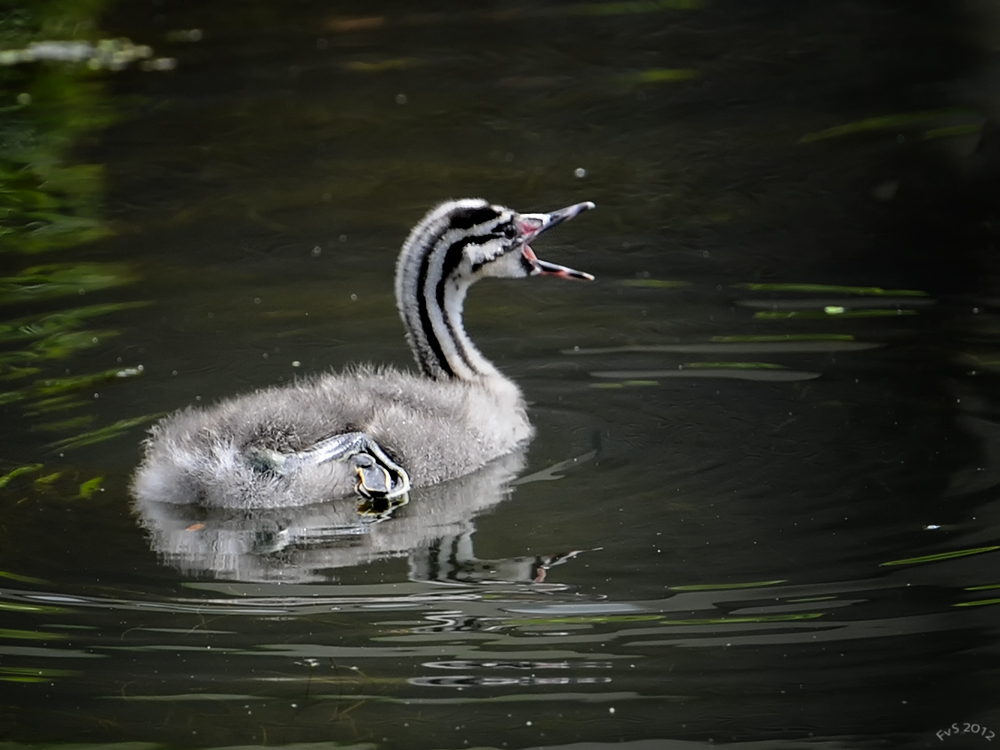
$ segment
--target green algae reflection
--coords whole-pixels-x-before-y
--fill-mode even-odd
[[[90,319],[129,310],[142,302],[104,302],[53,310],[53,301],[78,298],[131,284],[138,276],[129,264],[69,258],[64,251],[58,261],[42,262],[38,256],[53,251],[78,250],[113,233],[101,213],[106,189],[103,164],[76,163],[80,138],[108,126],[117,118],[98,71],[118,70],[137,60],[153,61],[151,48],[122,40],[101,39],[98,22],[105,0],[49,1],[7,3],[0,15],[0,190],[0,261],[4,270],[0,278],[0,310],[9,310],[0,320],[0,404],[22,403],[32,430],[74,434],[55,443],[64,449],[109,438],[151,417],[137,417],[81,433],[96,420],[89,414],[68,415],[45,424],[36,419],[51,412],[85,408],[94,403],[83,392],[142,372],[125,366],[69,376],[70,368],[60,368],[59,376],[47,367],[57,360],[66,360],[119,334],[115,329],[88,329]],[[28,464],[0,469],[0,488],[29,481],[36,490],[47,490],[64,474],[60,468]],[[88,498],[100,488],[89,480],[79,486],[79,497]],[[139,65],[148,71],[164,67]]]
[[[39,476],[32,482],[27,482],[23,477],[42,473],[45,469],[44,464],[32,464],[16,468],[0,477],[0,490],[4,490],[10,485],[9,493],[18,493],[26,488],[34,490],[36,494],[50,492],[56,489],[65,500],[90,500],[98,492],[102,492],[105,478],[102,474],[81,481],[79,476],[75,477],[68,472],[58,471]],[[43,580],[5,571],[0,571],[0,577],[24,583],[43,584]],[[62,483],[57,481],[66,478]]]
[[[100,165],[70,164],[66,156],[81,135],[109,124],[112,118],[101,85],[83,73],[64,67],[36,66],[28,68],[0,67],[0,104],[4,117],[0,119],[0,253],[37,253],[80,245],[110,235],[110,229],[99,215],[104,189],[103,169]]]
[[[945,128],[962,128],[956,134],[965,134],[971,127],[975,133],[981,129],[979,122],[983,118],[976,111],[961,109],[944,109],[938,110],[908,113],[899,113],[872,117],[832,127],[802,136],[798,142],[808,143],[864,133],[908,130],[912,130],[951,120],[978,120],[975,124],[966,122],[956,125],[939,125],[928,128],[927,133],[938,132]]]
[[[515,626],[562,624],[593,624],[635,622],[655,622],[660,625],[679,626],[732,625],[799,621],[816,619],[822,617],[825,612],[738,617],[698,618],[675,620],[668,619],[665,615],[654,614],[646,615],[605,615],[591,616],[587,615],[544,618],[527,618],[507,621],[504,625]]]
[[[856,340],[852,334],[819,334],[811,333],[809,334],[770,334],[748,335],[729,335],[713,336],[708,340],[714,343],[774,343],[797,342],[852,342]]]
[[[760,320],[805,319],[815,320],[836,318],[881,318],[918,315],[917,311],[912,309],[887,309],[883,308],[871,309],[845,309],[841,307],[832,307],[826,310],[763,310],[755,312],[753,317]]]
[[[956,550],[923,556],[890,561],[881,563],[881,567],[909,565],[940,561],[981,554],[1000,550],[1000,545],[996,545],[962,550]]]
[[[39,631],[30,631],[14,629],[0,628],[0,639],[27,640],[55,640],[64,639],[68,636],[64,634]]]
[[[125,264],[99,263],[59,263],[28,267],[13,276],[0,277],[0,304],[18,304],[80,294],[129,284],[135,280],[135,275]]]
[[[0,681],[22,683],[49,683],[58,678],[76,676],[80,674],[78,671],[35,667],[8,667],[0,666]]]
[[[82,447],[113,439],[131,430],[136,427],[147,423],[163,416],[161,412],[120,420],[106,426],[63,439],[49,445],[53,449],[63,451]],[[81,495],[84,490],[81,486]]]
[[[810,283],[742,283],[734,286],[753,291],[776,292],[823,293],[869,296],[928,296],[927,292],[916,290],[894,289],[885,289],[878,287],[846,286],[842,285],[830,285]]]
[[[43,468],[43,464],[37,463],[18,467],[0,477],[0,489],[8,485],[13,480],[21,476],[36,473]]]
[[[628,80],[636,83],[667,83],[680,82],[692,80],[700,76],[700,71],[693,69],[650,69],[641,71],[632,76],[628,76]]]

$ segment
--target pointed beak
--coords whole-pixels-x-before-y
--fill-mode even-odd
[[[580,203],[549,213],[521,214],[520,218],[522,234],[524,242],[522,253],[524,258],[532,268],[531,275],[549,275],[569,279],[574,279],[591,281],[595,278],[590,274],[538,259],[527,243],[533,240],[543,232],[563,222],[573,218],[584,211],[595,208],[595,203],[587,201]]]

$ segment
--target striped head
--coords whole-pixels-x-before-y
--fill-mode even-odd
[[[481,355],[468,338],[462,325],[462,307],[468,287],[477,280],[488,277],[517,278],[538,275],[548,275],[571,279],[593,280],[592,275],[537,259],[528,243],[544,231],[593,207],[594,203],[584,202],[550,213],[523,214],[479,199],[464,199],[441,204],[428,213],[412,231],[404,244],[397,264],[396,277],[397,304],[407,330],[407,337],[423,372],[430,377],[471,379],[483,375],[497,374],[495,368]]]

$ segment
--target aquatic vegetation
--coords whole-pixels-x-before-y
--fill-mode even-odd
[[[34,480],[35,487],[44,487],[52,485],[56,481],[63,475],[63,471],[56,471],[39,477]]]
[[[98,491],[103,483],[105,477],[101,476],[97,476],[82,483],[79,488],[79,497],[83,499],[90,499],[94,493]]]
[[[45,605],[29,604],[18,602],[10,602],[0,601],[0,612],[36,613],[55,614],[66,612],[65,608],[51,605]]]
[[[36,498],[44,495],[61,497],[65,500],[91,500],[97,492],[102,492],[106,477],[102,474],[88,476],[90,472],[69,471],[63,470],[47,471],[44,464],[36,463],[15,468],[0,478],[0,489],[3,493],[3,497],[25,497],[24,492]],[[24,583],[40,584],[44,581],[0,570],[0,579],[7,579]],[[109,436],[120,434],[109,430]]]
[[[54,397],[40,399],[34,402],[24,412],[29,416],[37,416],[43,414],[65,411],[79,407],[88,402],[77,396],[61,395]]]
[[[825,616],[822,612],[809,613],[764,615],[740,617],[698,618],[686,619],[668,619],[664,614],[634,615],[587,615],[509,620],[505,625],[519,627],[534,625],[563,624],[596,624],[651,621],[660,625],[680,626],[731,625],[800,621],[816,619]]]
[[[394,58],[377,61],[361,61],[359,60],[346,62],[344,66],[347,70],[364,73],[378,73],[388,71],[406,70],[424,63],[420,60],[415,58]]]
[[[681,368],[690,369],[707,369],[711,368],[728,369],[787,369],[782,365],[764,362],[745,362],[741,361],[727,362],[706,362],[693,362],[680,365]]]
[[[649,278],[647,279],[628,279],[621,282],[625,286],[645,288],[681,288],[690,286],[692,282],[684,281],[666,280]]]
[[[853,333],[827,333],[817,332],[789,333],[769,332],[715,335],[704,341],[660,343],[634,343],[605,347],[576,347],[560,352],[568,356],[597,356],[610,361],[619,361],[618,355],[700,355],[717,356],[719,360],[705,359],[683,362],[671,358],[660,368],[591,370],[591,376],[605,381],[589,384],[592,388],[619,389],[641,385],[659,385],[662,380],[682,378],[703,378],[779,382],[807,381],[821,377],[822,372],[815,370],[815,361],[802,370],[781,362],[766,361],[758,358],[780,355],[832,354],[876,349],[884,345],[877,340],[861,340]],[[917,315],[919,307],[926,307],[937,302],[922,290],[809,283],[737,283],[729,287],[768,294],[733,300],[734,309],[757,308],[748,321],[756,326],[759,322],[801,319],[805,321],[867,319]],[[668,289],[680,286],[680,282],[657,279],[633,279],[618,282],[626,286]],[[755,357],[747,360],[735,359],[742,356]]]
[[[645,387],[660,386],[659,380],[625,380],[621,382],[609,383],[592,383],[589,387],[601,389],[619,389],[629,387]]]
[[[870,296],[928,296],[927,292],[916,290],[884,289],[879,287],[866,287],[831,285],[808,283],[743,283],[734,286],[753,291],[780,292],[825,293]]]
[[[144,368],[140,366],[136,368],[115,368],[95,373],[57,378],[52,378],[40,381],[35,385],[34,392],[45,396],[61,394],[70,391],[93,387],[111,380],[135,377],[142,374]]]
[[[172,60],[154,57],[152,48],[123,39],[101,39],[96,20],[104,5],[103,0],[20,3],[0,14],[0,165],[0,257],[7,256],[4,275],[0,277],[0,305],[18,311],[18,317],[0,318],[0,386],[0,404],[25,404],[24,413],[29,418],[94,404],[81,393],[116,380],[141,374],[141,368],[121,367],[90,373],[46,377],[46,364],[68,359],[119,334],[115,329],[87,329],[88,320],[134,308],[142,302],[104,302],[52,311],[51,301],[98,293],[133,283],[138,276],[129,264],[62,259],[47,263],[17,263],[17,259],[52,251],[80,247],[113,233],[100,213],[104,192],[103,165],[73,163],[70,155],[81,136],[111,124],[116,118],[99,78],[101,71],[116,71],[137,62],[147,71],[173,68]],[[65,449],[112,437],[148,418],[142,416],[82,433],[97,420],[92,414],[81,414],[31,426],[30,430],[73,435],[56,442]],[[0,488],[32,479],[36,491],[53,487],[66,472],[34,463],[13,468],[0,478]],[[100,478],[79,482],[79,497],[90,498],[100,487]],[[31,305],[50,303],[46,309],[31,312]]]
[[[112,122],[111,111],[104,102],[100,83],[68,70],[36,67],[24,70],[0,67],[0,82],[7,95],[0,95],[0,103],[5,115],[0,128],[0,252],[35,253],[82,244],[109,235],[111,230],[100,217],[99,206],[103,188],[103,169],[100,165],[67,163],[66,154],[78,136]]]
[[[561,351],[565,355],[603,355],[627,353],[654,353],[715,354],[734,353],[747,354],[855,351],[880,347],[878,343],[857,341],[853,336],[836,334],[825,337],[821,334],[804,334],[799,336],[787,335],[716,336],[703,343],[665,344],[637,344],[597,348],[577,347]]]
[[[36,374],[41,372],[41,368],[35,367],[29,367],[7,366],[0,369],[0,380],[14,380]]]
[[[80,326],[87,319],[91,317],[129,309],[142,305],[144,303],[119,303],[107,305],[95,305],[54,313],[46,313],[19,318],[0,324],[0,345],[64,334]]]
[[[977,600],[966,602],[962,602],[953,604],[954,607],[970,607],[1000,604],[1000,598],[995,598],[993,599]]]
[[[36,631],[30,631],[2,628],[0,628],[0,639],[35,640],[49,640],[62,639],[66,638],[65,634],[51,633]]]
[[[713,336],[709,340],[715,343],[771,343],[794,342],[851,342],[857,340],[852,334],[816,333],[807,333],[805,334],[770,334]]]
[[[693,69],[651,69],[638,72],[630,79],[638,83],[659,83],[678,82],[691,80],[700,76],[700,71]]]
[[[165,415],[161,413],[154,413],[117,421],[106,426],[51,443],[49,447],[62,451],[85,446],[112,439],[136,427],[148,423]]]
[[[881,563],[881,567],[917,564],[929,562],[934,562],[990,552],[1000,550],[1000,545],[989,546],[960,550],[956,550],[923,556],[890,561]]]
[[[721,363],[723,366],[677,366],[673,369],[644,370],[595,371],[590,373],[594,377],[621,381],[621,385],[596,385],[592,387],[622,387],[626,384],[653,384],[656,378],[717,378],[777,382],[788,382],[814,379],[820,377],[820,373],[816,372],[788,369],[782,366],[766,367],[754,366],[753,362],[750,367],[728,366],[735,363]],[[703,365],[716,363],[699,363]]]
[[[842,307],[831,307],[821,310],[763,310],[754,313],[753,317],[757,319],[790,319],[794,318],[815,319],[827,319],[833,316],[844,318],[872,318],[916,315],[918,311],[910,309],[859,309],[849,310]]]
[[[26,583],[34,585],[41,585],[47,583],[44,580],[7,571],[0,570],[0,578],[2,578],[22,583]]]
[[[66,677],[77,676],[80,672],[74,670],[28,667],[0,667],[0,681],[23,683],[48,683],[59,677]]]
[[[960,125],[941,126],[925,130],[924,138],[943,137],[947,135],[960,135],[980,131],[982,116],[973,110],[959,109],[945,109],[920,112],[891,114],[869,118],[829,128],[802,136],[798,142],[808,143],[862,133],[886,131],[911,130],[926,126],[931,123],[959,119],[967,121],[971,119],[978,120],[975,124],[964,122]]]
[[[39,341],[33,348],[40,358],[47,359],[63,359],[83,350],[97,345],[101,342],[119,335],[118,331],[104,329],[102,330],[85,330],[60,333],[49,336]]]
[[[0,393],[0,405],[14,403],[23,400],[26,396],[26,394],[19,392],[9,392],[5,393]]]
[[[79,429],[87,426],[93,422],[95,417],[89,414],[85,414],[58,421],[45,423],[35,425],[32,429],[36,431],[53,432],[63,432],[73,429]]]
[[[134,308],[146,303],[129,302],[86,306],[62,312],[28,316],[0,324],[0,344],[28,342],[28,348],[0,352],[0,383],[21,380],[41,374],[44,363],[68,358],[109,338],[119,334],[115,330],[75,330],[91,317]],[[32,404],[26,413],[33,415],[65,410],[83,405],[86,401],[70,396],[73,392],[105,382],[136,376],[142,373],[142,368],[117,367],[102,372],[40,379],[14,390],[0,391],[0,404],[32,400]]]
[[[923,136],[924,140],[930,140],[940,138],[955,137],[980,134],[982,127],[978,125],[956,125],[938,128],[933,128],[925,131]]]
[[[25,268],[16,275],[0,277],[0,304],[18,304],[80,294],[129,284],[135,280],[135,275],[125,264],[97,263],[58,263]]]
[[[27,413],[33,416],[75,408],[90,402],[86,399],[75,398],[70,395],[82,390],[86,390],[118,380],[136,377],[144,372],[140,366],[135,368],[114,368],[100,372],[38,380],[20,389],[0,394],[0,403],[11,403],[33,399],[39,399]],[[146,415],[126,420],[89,432],[81,434],[56,442],[53,447],[66,448],[89,444],[112,437],[133,426],[144,423],[155,416]],[[54,422],[34,426],[36,431],[61,431],[78,428],[91,423],[94,418],[88,414]],[[5,484],[0,476],[0,488]]]
[[[0,477],[0,489],[8,485],[12,480],[20,476],[36,472],[43,468],[43,464],[37,463],[19,467]]]

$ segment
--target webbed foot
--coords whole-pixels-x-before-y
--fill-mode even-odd
[[[385,463],[378,461],[372,456],[366,453],[359,453],[351,458],[350,462],[353,466],[358,477],[356,492],[363,497],[369,499],[385,497],[396,497],[406,492],[409,487],[409,481],[404,469],[393,463]]]
[[[363,500],[375,500],[390,499],[404,496],[410,490],[410,482],[407,472],[387,455],[380,445],[363,433],[353,432],[333,436],[320,441],[305,450],[286,453],[264,448],[255,448],[247,452],[247,461],[255,470],[272,472],[281,476],[289,476],[306,464],[317,465],[334,460],[348,462],[357,474],[358,480],[354,490]]]

